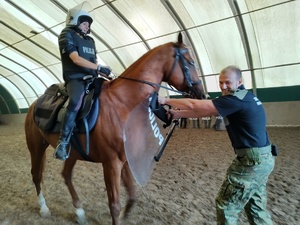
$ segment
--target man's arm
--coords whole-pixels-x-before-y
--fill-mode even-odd
[[[219,113],[213,103],[212,100],[200,100],[187,98],[181,99],[172,99],[161,97],[159,96],[158,100],[160,104],[164,105],[165,104],[172,106],[176,110],[172,109],[168,111],[173,115],[173,118],[180,118],[184,117],[189,118],[196,118],[215,115],[218,115]]]

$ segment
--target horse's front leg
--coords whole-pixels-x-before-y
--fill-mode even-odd
[[[113,161],[108,163],[103,164],[103,169],[106,188],[107,189],[108,199],[110,211],[112,218],[112,225],[119,225],[119,218],[121,209],[120,198],[120,186],[121,178],[122,162],[120,162],[117,158]]]
[[[65,182],[68,188],[72,198],[73,205],[76,209],[77,221],[79,224],[84,224],[86,220],[85,215],[85,213],[81,205],[81,203],[74,187],[72,181],[72,174],[73,168],[75,165],[76,161],[77,160],[70,157],[70,158],[65,161],[64,167],[62,173],[63,178],[64,176]]]
[[[136,187],[134,181],[134,179],[130,170],[128,162],[126,162],[123,167],[121,176],[122,180],[123,183],[126,189],[128,195],[128,199],[124,210],[122,216],[125,218],[127,218],[136,200]]]

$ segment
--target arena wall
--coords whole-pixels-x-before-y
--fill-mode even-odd
[[[267,125],[270,126],[300,126],[300,118],[299,114],[300,110],[300,101],[292,101],[288,102],[267,102],[263,103],[266,111],[267,117]],[[0,114],[0,123],[5,124],[24,123],[25,119],[26,113],[23,113],[19,114]],[[212,118],[212,123],[214,122]]]

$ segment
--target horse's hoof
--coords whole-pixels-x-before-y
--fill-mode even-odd
[[[78,224],[83,225],[87,222],[86,221],[85,216],[84,218],[80,218],[78,216],[76,220]]]
[[[52,216],[51,215],[51,213],[49,209],[48,208],[46,209],[41,209],[39,213],[40,213],[40,216],[44,218]]]
[[[76,208],[76,213],[77,217],[76,221],[80,224],[83,225],[81,224],[85,224],[86,221],[85,214],[84,210],[82,208],[78,208],[77,210]]]

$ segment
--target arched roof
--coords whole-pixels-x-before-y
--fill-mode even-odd
[[[242,68],[245,85],[251,89],[300,85],[300,12],[300,1],[292,0],[153,0],[88,0],[91,6],[94,17],[91,35],[96,43],[99,62],[110,66],[116,75],[120,74],[131,64],[151,48],[164,43],[176,40],[178,32],[182,31],[185,36],[185,42],[189,44],[193,50],[196,61],[207,92],[218,92],[218,72],[226,66],[234,64]],[[67,10],[83,2],[82,0],[0,0],[0,111],[8,113],[25,111],[33,101],[44,92],[47,87],[54,83],[62,82],[62,75],[60,58],[57,39],[60,32],[64,27]]]

